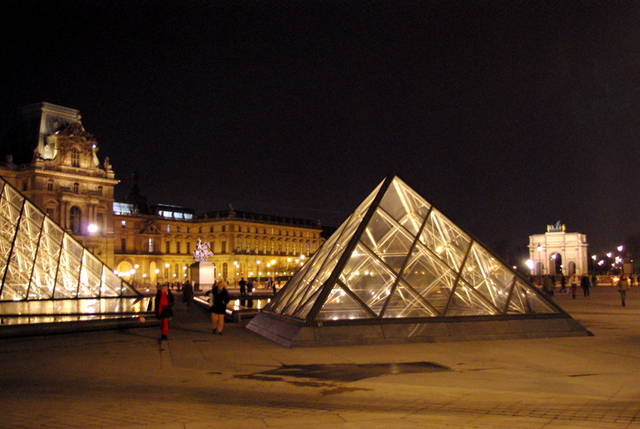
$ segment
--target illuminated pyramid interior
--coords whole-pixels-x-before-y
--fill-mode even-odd
[[[296,274],[267,306],[246,327],[284,346],[303,346],[422,341],[446,341],[480,339],[588,335],[588,331],[497,258],[470,235],[457,226],[397,177],[392,175],[381,182],[310,260]]]
[[[0,177],[0,315],[1,325],[16,325],[113,319],[132,318],[145,312],[149,301],[115,274],[108,267],[7,182]]]

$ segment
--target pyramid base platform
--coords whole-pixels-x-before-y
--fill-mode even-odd
[[[594,335],[577,321],[566,315],[525,315],[503,316],[487,318],[482,316],[434,319],[429,321],[421,320],[385,320],[383,324],[378,321],[319,322],[314,326],[305,326],[302,322],[268,313],[262,312],[253,318],[247,326],[248,329],[285,347],[315,347],[378,344],[488,340],[588,336]]]

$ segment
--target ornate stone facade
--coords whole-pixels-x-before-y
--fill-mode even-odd
[[[107,158],[101,166],[97,156],[98,144],[94,136],[85,131],[78,111],[47,103],[40,103],[20,109],[17,127],[12,136],[14,140],[4,146],[6,161],[0,164],[0,175],[19,190],[49,216],[109,266],[113,265],[114,245],[113,217],[114,187],[118,182]],[[31,160],[25,159],[29,151],[32,155]]]
[[[208,258],[216,267],[216,276],[233,282],[243,277],[265,278],[290,276],[304,260],[316,251],[324,241],[319,222],[239,212],[232,209],[195,216],[195,211],[171,206],[147,207],[146,200],[140,193],[135,175],[131,193],[124,203],[114,203],[114,187],[118,183],[108,157],[101,163],[97,156],[98,144],[95,138],[83,128],[79,111],[47,103],[39,103],[19,109],[17,125],[2,149],[7,161],[0,164],[0,174],[81,243],[126,280],[139,285],[153,285],[157,282],[182,282],[190,276],[188,268],[194,261],[193,255],[198,239],[210,243],[214,255]]]
[[[295,272],[307,258],[314,254],[324,241],[321,236],[322,230],[318,224],[311,221],[240,212],[231,210],[209,213],[205,216],[195,216],[191,219],[178,219],[180,212],[172,212],[174,216],[156,208],[154,214],[120,213],[115,216],[116,223],[115,268],[128,280],[139,285],[154,285],[158,283],[182,281],[189,278],[189,266],[194,263],[193,253],[199,240],[209,243],[214,256],[209,256],[208,261],[214,264],[216,279],[225,279],[233,285],[242,277],[258,279],[263,283],[269,277],[287,278]]]

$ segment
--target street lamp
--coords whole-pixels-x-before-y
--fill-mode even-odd
[[[538,253],[538,265],[536,271],[537,274],[539,275],[543,274],[542,272],[538,272],[538,268],[541,270],[539,271],[543,271],[543,267],[540,267],[541,263],[541,254],[544,249],[545,248],[541,245],[538,245],[537,249]]]

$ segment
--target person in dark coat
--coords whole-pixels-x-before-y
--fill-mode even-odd
[[[190,281],[184,283],[182,290],[183,294],[183,302],[187,305],[185,306],[189,307],[194,297],[194,293],[193,288]]]
[[[246,286],[247,284],[243,277],[241,277],[241,279],[238,284],[239,284],[240,289],[240,293],[241,295],[245,295],[246,291]]]
[[[581,277],[581,281],[580,285],[583,290],[584,297],[589,298],[590,296],[590,292],[591,282],[588,275],[587,276],[586,274]]]
[[[205,295],[209,297],[210,310],[213,334],[217,334],[222,335],[224,324],[224,319],[226,311],[226,306],[230,300],[229,294],[225,286],[223,281],[219,281],[211,290],[207,291]]]
[[[155,299],[156,314],[160,321],[161,336],[160,341],[168,339],[169,325],[170,319],[172,315],[172,308],[174,304],[174,297],[167,285],[164,285],[158,289]]]
[[[546,297],[550,299],[552,299],[554,294],[554,288],[555,288],[553,276],[549,275],[548,275],[544,277],[543,282],[543,291]]]

